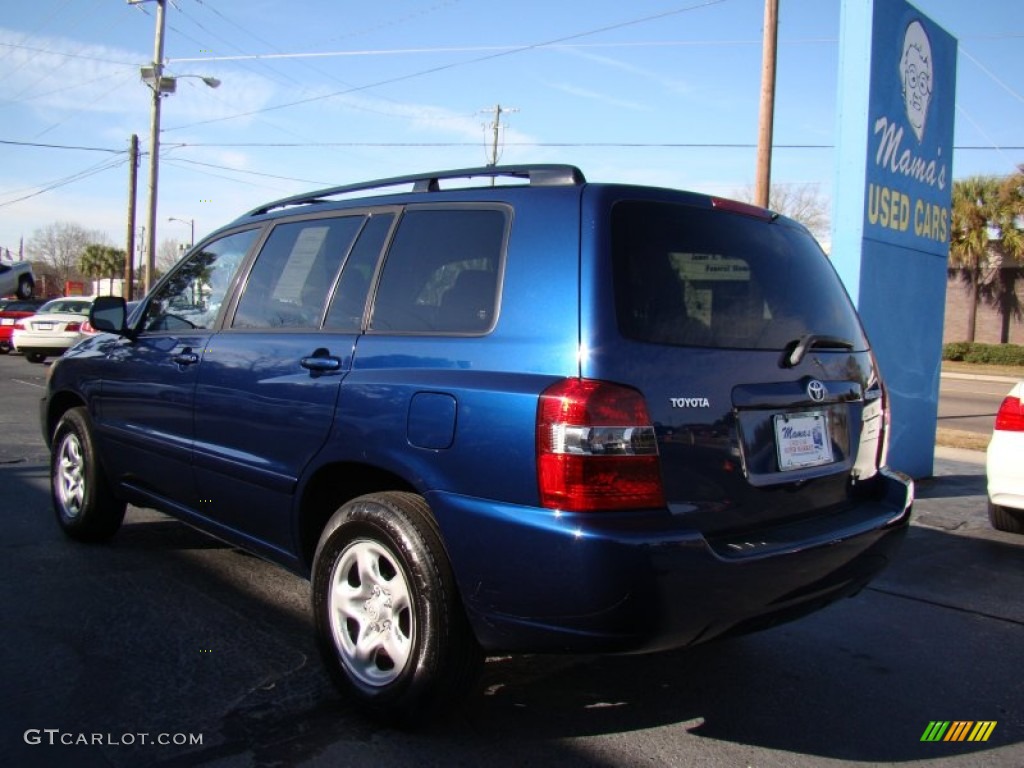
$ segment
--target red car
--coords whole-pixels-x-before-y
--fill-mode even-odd
[[[12,334],[15,322],[19,319],[33,315],[44,302],[43,299],[16,299],[12,300],[6,300],[0,303],[0,354],[8,354],[12,349]]]

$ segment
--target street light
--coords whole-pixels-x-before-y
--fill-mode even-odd
[[[163,46],[166,0],[154,0],[157,4],[156,31],[152,64],[141,67],[140,73],[143,81],[152,91],[150,158],[146,269],[144,284],[144,290],[147,294],[152,286],[155,265],[156,219],[159,164],[159,142],[161,99],[166,94],[174,93],[176,89],[176,79],[182,77],[196,77],[213,89],[221,85],[217,78],[195,75],[163,76]],[[138,4],[142,0],[129,0],[129,3]]]
[[[191,234],[188,248],[190,248],[195,245],[194,228],[194,219],[186,220],[174,217],[169,217],[168,220],[170,222],[177,222],[189,225]]]

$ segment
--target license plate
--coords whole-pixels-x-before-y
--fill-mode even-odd
[[[774,421],[779,467],[781,471],[786,471],[828,464],[833,461],[832,447],[827,415],[825,411],[812,411],[793,414],[776,415]]]
[[[52,330],[55,325],[51,322],[38,322],[33,324],[34,330]]]

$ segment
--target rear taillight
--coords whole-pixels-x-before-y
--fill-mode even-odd
[[[81,327],[81,323],[77,322],[69,322],[65,327],[65,332],[76,332],[80,331]]]
[[[1019,397],[1007,396],[1003,401],[996,416],[995,423],[995,429],[1005,431],[1024,431],[1024,404]]]
[[[551,386],[541,394],[538,406],[536,445],[540,500],[543,507],[570,511],[603,510],[661,507],[665,505],[655,434],[643,397],[637,391],[618,385],[587,379],[566,379]]]
[[[22,321],[18,320],[20,321],[16,321],[13,327],[16,330],[24,330],[26,329],[25,325]]]
[[[89,321],[84,321],[81,326],[81,333],[86,334],[95,334],[96,330]]]

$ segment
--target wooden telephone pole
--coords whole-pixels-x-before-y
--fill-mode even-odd
[[[775,92],[778,15],[779,0],[765,0],[761,91],[757,161],[754,204],[767,208],[769,203],[773,130],[774,98]]]
[[[134,299],[134,268],[136,207],[139,152],[139,142],[137,134],[132,134],[130,141],[129,158],[129,180],[125,267],[124,271],[125,279],[124,297],[128,302]]]

